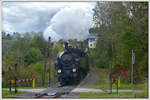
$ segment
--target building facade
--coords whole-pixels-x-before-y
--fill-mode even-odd
[[[96,48],[96,44],[98,37],[99,36],[91,34],[89,35],[88,35],[87,39],[88,43],[88,47],[91,48]]]

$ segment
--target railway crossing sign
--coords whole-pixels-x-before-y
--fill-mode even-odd
[[[135,54],[132,49],[132,64],[135,64]]]

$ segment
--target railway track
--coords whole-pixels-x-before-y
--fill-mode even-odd
[[[91,80],[87,80],[91,77],[94,78],[94,75],[92,73],[88,73],[88,75],[84,78],[86,79],[81,80],[81,82],[79,84],[75,85],[66,86],[60,87],[58,84],[51,88],[49,88],[37,94],[36,95],[34,98],[65,98],[65,95],[67,98],[67,96],[72,90],[76,88],[90,83],[88,82]]]
[[[66,86],[60,87],[58,86],[53,88],[49,88],[39,93],[36,93],[34,98],[61,98],[61,96],[69,94],[73,89],[77,87],[77,85],[73,85],[75,86]]]
[[[46,89],[41,91],[37,90],[38,91],[40,92],[31,92],[25,93],[21,96],[16,96],[13,98],[31,98],[29,99],[34,98],[48,98],[46,99],[53,98],[78,98],[80,94],[80,92],[71,92],[76,88],[78,88],[94,84],[98,81],[97,78],[96,74],[95,74],[91,72],[89,72],[87,76],[82,80],[81,81],[79,84],[75,85],[66,86],[60,87],[58,84],[52,85],[52,87]],[[95,81],[92,81],[90,80],[95,79]]]

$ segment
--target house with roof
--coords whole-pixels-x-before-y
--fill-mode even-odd
[[[89,48],[95,48],[96,47],[96,43],[98,38],[98,35],[93,34],[89,34],[91,35],[88,35],[86,41]]]

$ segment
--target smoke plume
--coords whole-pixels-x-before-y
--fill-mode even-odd
[[[73,39],[82,40],[86,38],[86,37],[89,33],[89,29],[92,25],[92,19],[93,15],[92,10],[92,5],[91,7],[87,6],[67,6],[61,9],[54,15],[50,21],[50,25],[45,29],[44,34],[44,38],[47,39],[50,35],[52,39],[52,41],[57,41],[61,39],[66,40]]]

